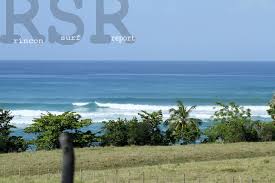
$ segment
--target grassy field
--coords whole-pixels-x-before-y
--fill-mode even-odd
[[[270,176],[274,174],[275,166],[275,142],[267,142],[263,143],[247,143],[225,144],[208,144],[181,146],[159,147],[125,147],[119,148],[115,147],[76,149],[76,183],[101,182],[185,182],[221,182],[257,182],[261,183],[270,182],[275,182],[275,177]],[[59,182],[60,176],[61,151],[39,152],[30,152],[15,154],[0,154],[0,183],[14,183],[18,182],[23,183],[47,183],[45,182],[54,183]]]

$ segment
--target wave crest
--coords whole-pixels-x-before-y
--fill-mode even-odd
[[[89,102],[75,102],[77,103],[72,103],[72,105],[78,107],[82,107],[86,106],[90,104]]]
[[[103,103],[95,102],[96,105],[101,108],[108,108],[122,110],[140,110],[138,111],[145,110],[170,110],[168,109],[172,108],[176,106],[169,106],[153,105],[136,104],[127,104],[111,103]]]
[[[129,119],[133,117],[138,115],[141,110],[145,110],[149,112],[160,110],[162,110],[164,119],[167,119],[169,116],[169,109],[176,107],[171,105],[158,105],[132,104],[110,103],[105,103],[95,102],[96,108],[92,110],[88,107],[84,108],[87,110],[80,110],[82,105],[83,106],[89,105],[86,103],[79,103],[75,104],[80,107],[73,110],[78,113],[84,118],[91,118],[95,122],[99,122],[121,118],[125,118]],[[17,125],[18,124],[31,124],[34,118],[37,118],[41,116],[41,114],[46,114],[48,111],[34,110],[15,110],[11,112],[14,115],[13,124]],[[199,118],[206,121],[210,119],[218,108],[217,106],[206,105],[204,106],[199,106],[191,113],[191,117]],[[250,108],[252,113],[253,117],[258,117],[268,119],[271,117],[267,113],[268,106],[249,106],[242,106],[246,108]],[[57,114],[62,114],[62,111],[49,111],[50,113]]]

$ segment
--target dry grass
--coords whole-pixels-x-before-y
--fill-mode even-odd
[[[270,157],[264,157],[240,159],[236,159],[217,161],[210,161],[198,162],[182,163],[135,167],[129,168],[97,170],[79,171],[76,174],[76,183],[86,183],[119,182],[130,182],[134,183],[143,182],[153,182],[166,183],[168,182],[183,183],[185,179],[185,183],[192,182],[213,183],[217,182],[240,183],[249,183],[253,181],[255,183],[268,183],[275,182],[275,177],[272,175],[275,168],[275,156]],[[4,183],[56,183],[60,182],[60,174],[43,174],[45,175],[25,176],[12,176],[0,179]]]
[[[275,142],[267,142],[263,143],[247,143],[225,144],[210,144],[164,147],[130,147],[114,148],[116,147],[76,149],[77,165],[77,171],[76,178],[77,182],[144,182],[183,182],[184,176],[187,182],[193,181],[202,182],[232,182],[233,178],[235,182],[249,182],[252,176],[255,182],[275,182],[275,177],[271,180],[272,171],[275,170]],[[13,154],[0,154],[0,182],[6,183],[25,182],[27,183],[32,182],[47,182],[51,183],[58,182],[60,178],[59,170],[61,159],[61,151],[52,151],[48,152],[42,151],[40,152]]]

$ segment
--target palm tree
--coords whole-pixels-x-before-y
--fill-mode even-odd
[[[162,117],[163,118],[162,112],[161,110],[150,113],[146,111],[143,110],[139,113],[137,114],[140,116],[143,121],[148,123],[154,127],[158,126],[163,121]]]
[[[190,114],[196,107],[197,106],[192,106],[189,108],[184,105],[182,101],[178,101],[177,104],[177,109],[173,108],[169,110],[170,116],[170,117],[167,121],[169,125],[169,129],[172,131],[172,135],[174,136],[176,141],[181,141],[184,143],[191,143],[198,139],[201,133],[199,126],[201,124],[201,120],[200,119],[192,118],[191,119]]]

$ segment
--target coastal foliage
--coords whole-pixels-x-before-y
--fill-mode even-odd
[[[128,123],[126,119],[120,119],[116,120],[110,120],[107,122],[103,122],[104,126],[104,134],[102,137],[102,144],[104,145],[123,146],[128,145],[128,135],[127,137],[128,131],[128,127],[127,123]]]
[[[259,122],[256,124],[257,126],[258,137],[260,141],[274,141],[275,139],[275,95],[273,95],[273,98],[269,104],[269,109],[267,111],[268,113],[271,117],[273,121],[272,123],[268,123],[264,122],[261,123]]]
[[[161,126],[163,122],[162,112],[160,111],[150,113],[143,111],[139,114],[140,118],[140,122],[136,117],[130,120],[125,119],[111,120],[107,122],[104,122],[104,134],[102,138],[103,145],[123,146],[128,145],[165,145],[165,134],[161,131]]]
[[[81,131],[82,128],[89,126],[93,122],[89,119],[82,119],[80,115],[73,112],[66,112],[60,115],[50,114],[52,113],[42,114],[41,118],[34,119],[33,124],[25,129],[25,133],[34,133],[38,136],[34,141],[30,142],[36,146],[38,150],[44,149],[45,150],[49,150],[59,148],[59,143],[58,138],[61,133],[66,131],[71,134],[73,138],[73,142],[75,147],[87,147],[92,143],[94,136],[90,131],[86,132]]]
[[[258,141],[263,141],[261,142],[270,141],[274,141],[275,139],[275,125],[272,123],[260,122],[256,122],[255,126],[256,126],[257,133],[258,137]]]
[[[145,111],[142,111],[139,115],[141,119],[140,125],[141,123],[141,129],[144,129],[143,132],[146,128],[147,134],[147,138],[148,136],[147,142],[148,142],[147,144],[145,140],[145,144],[154,145],[162,145],[164,142],[164,138],[165,138],[160,127],[163,123],[163,119],[162,110],[161,112],[160,110],[155,112],[149,113]]]
[[[201,120],[200,119],[192,118],[191,119],[190,114],[196,107],[197,106],[193,106],[189,108],[184,105],[181,101],[178,101],[177,105],[177,109],[173,108],[169,110],[170,114],[170,118],[167,121],[168,125],[169,123],[169,128],[167,132],[172,140],[173,141],[179,142],[185,144],[193,143],[194,142],[200,137],[201,133],[199,126],[201,124]]]
[[[217,103],[220,109],[214,113],[213,119],[214,123],[214,125],[207,129],[205,133],[207,137],[209,142],[214,142],[218,140],[224,142],[231,142],[254,141],[258,141],[258,136],[256,127],[257,123],[253,122],[250,109],[245,109],[234,103],[225,104],[219,103]]]
[[[128,145],[154,145],[161,145],[156,142],[154,142],[153,134],[151,134],[151,130],[150,125],[151,124],[138,121],[137,118],[133,118],[133,119],[128,121]],[[159,134],[155,136],[160,136],[160,134]]]
[[[13,117],[10,112],[2,109],[0,109],[0,153],[14,152],[25,151],[27,147],[27,145],[23,139],[22,137],[12,136],[11,137],[12,128],[14,128],[16,127],[10,124]]]
[[[170,116],[165,122],[163,119],[163,114],[161,110],[152,112],[142,111],[135,117],[131,119],[124,119],[110,120],[103,123],[102,131],[97,135],[84,129],[92,124],[91,119],[82,119],[80,115],[74,112],[66,112],[60,115],[50,114],[52,113],[42,114],[40,118],[34,119],[34,123],[25,129],[25,133],[32,133],[36,135],[36,138],[28,143],[33,145],[39,150],[50,150],[59,148],[58,136],[63,132],[69,132],[73,138],[73,143],[75,147],[89,147],[94,145],[107,146],[129,146],[134,145],[141,146],[148,145],[152,146],[161,145],[186,144],[194,143],[201,139],[204,142],[222,142],[226,143],[245,142],[254,142],[275,141],[275,125],[274,121],[275,105],[275,99],[270,104],[269,113],[274,122],[269,122],[255,121],[252,117],[251,110],[242,107],[234,103],[225,104],[221,103],[217,103],[218,107],[212,118],[213,124],[202,132],[200,127],[202,120],[191,117],[191,113],[197,106],[186,107],[180,100],[177,104],[177,108],[173,108],[169,110]],[[16,128],[9,123],[14,118],[9,111],[0,110],[0,152],[23,151],[27,149],[27,144],[25,140],[21,137],[11,136],[11,129]]]
[[[272,118],[274,123],[275,123],[275,95],[274,95],[272,100],[269,104],[269,108],[270,107],[267,112],[268,112],[268,113],[271,117]]]

